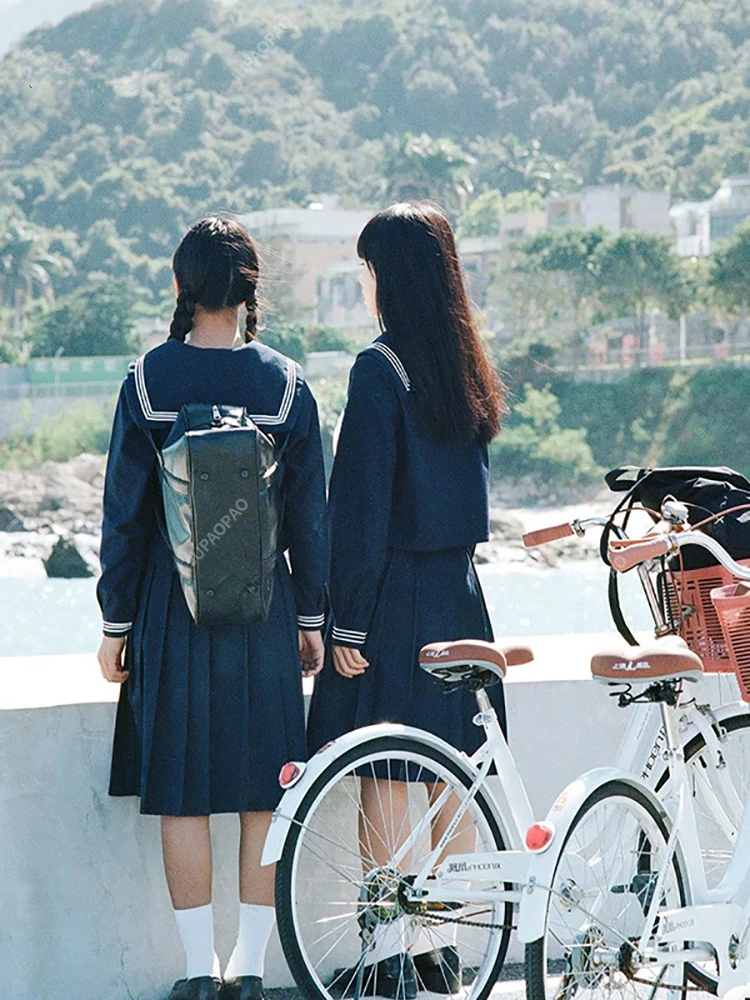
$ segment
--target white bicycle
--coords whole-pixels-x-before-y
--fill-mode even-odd
[[[420,665],[448,689],[467,684],[476,693],[478,712],[474,722],[485,730],[485,743],[469,758],[430,733],[404,726],[387,724],[355,730],[324,748],[307,763],[290,762],[279,777],[286,791],[274,817],[263,854],[263,864],[277,862],[276,899],[279,931],[286,959],[296,980],[310,1000],[377,994],[409,1000],[419,991],[484,1000],[498,978],[506,956],[514,915],[528,881],[527,830],[537,837],[529,799],[485,689],[505,676],[506,668],[528,662],[531,652],[523,648],[504,650],[491,644],[467,641],[425,647]],[[706,829],[705,853],[710,863],[724,869],[732,851],[740,807],[746,786],[750,713],[738,703],[713,710],[692,700],[682,707],[680,725],[691,792],[719,827]],[[661,756],[667,738],[657,703],[644,703],[633,713],[616,759],[615,768],[643,783],[654,801],[669,794],[671,761]],[[400,955],[400,976],[378,979],[382,959]],[[602,518],[574,523],[577,533],[608,523]],[[659,628],[658,602],[649,602]]]
[[[678,732],[676,707],[683,684],[700,679],[703,669],[700,658],[686,649],[650,656],[636,650],[626,662],[609,657],[593,658],[592,673],[598,680],[619,686],[624,703],[647,701],[658,704],[666,737],[663,753],[670,772],[670,794],[675,807],[671,817],[651,786],[638,775],[604,768],[588,772],[563,791],[544,822],[535,826],[535,846],[519,917],[519,937],[525,943],[528,1000],[653,996],[658,989],[679,997],[697,988],[722,995],[730,989],[750,983],[750,808],[742,788],[731,808],[736,847],[718,882],[708,881],[695,800],[695,774]],[[737,580],[750,580],[750,567],[736,563],[712,538],[688,529],[685,522],[678,530],[635,543],[612,543],[612,563],[622,570],[693,544],[707,549]],[[711,593],[746,697],[750,701],[750,587],[729,585]],[[716,822],[721,826],[728,816],[717,797]],[[710,795],[703,807],[713,808]]]

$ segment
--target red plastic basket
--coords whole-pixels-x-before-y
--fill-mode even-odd
[[[715,589],[710,595],[721,624],[730,661],[738,681],[743,700],[750,703],[750,586],[744,583],[734,583]]]
[[[727,646],[727,642],[719,615],[711,597],[712,591],[726,587],[732,583],[733,576],[720,565],[707,568],[661,573],[659,577],[659,593],[669,621],[669,613],[674,622],[678,623],[678,633],[685,641],[690,649],[701,657],[706,673],[732,673],[735,668]],[[742,560],[740,564],[750,566],[750,560]]]

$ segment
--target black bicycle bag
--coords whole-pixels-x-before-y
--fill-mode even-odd
[[[704,527],[705,532],[718,542],[736,560],[750,558],[750,481],[743,475],[728,467],[704,467],[640,468],[627,466],[611,471],[605,478],[611,490],[626,492],[625,501],[618,506],[617,511],[637,503],[658,514],[665,499],[671,497],[687,505],[689,524],[696,524],[713,515],[724,514]],[[716,564],[716,560],[706,550],[696,546],[687,546],[682,551],[682,564],[685,569],[695,569]]]
[[[159,455],[160,479],[166,534],[188,608],[197,624],[250,624],[267,619],[273,594],[274,574],[277,552],[278,516],[275,481],[278,462],[275,444],[254,422],[242,407],[194,403],[184,405]]]

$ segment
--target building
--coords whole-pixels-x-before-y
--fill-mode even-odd
[[[359,280],[361,272],[361,262],[357,259],[340,261],[330,265],[317,279],[317,307],[315,319],[321,325],[342,329],[371,329],[375,321],[367,314]]]
[[[671,233],[669,212],[670,208],[670,194],[668,189],[660,191],[643,191],[633,186],[616,185],[587,187],[573,194],[549,197],[546,202],[546,215],[548,228],[590,228],[602,226],[615,236],[626,230],[634,230],[668,237]]]
[[[256,211],[243,216],[240,220],[257,242],[272,286],[285,283],[291,298],[308,312],[311,319],[317,314],[319,280],[331,266],[343,262],[356,263],[356,243],[359,233],[375,211],[340,209],[337,196],[324,196],[321,201],[312,203],[306,208],[280,208]]]
[[[712,253],[718,242],[731,237],[738,226],[750,219],[750,175],[725,178],[712,198],[702,202],[686,202],[675,204],[669,212],[675,249],[681,257],[703,257]]]

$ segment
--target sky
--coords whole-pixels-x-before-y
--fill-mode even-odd
[[[93,5],[93,0],[0,0],[0,56],[5,53],[12,43],[34,28],[46,22],[56,23],[73,13],[87,8]]]
[[[57,23],[69,15],[93,6],[94,0],[0,0],[0,57],[10,48],[11,44],[30,31],[46,22]],[[221,0],[224,4],[233,2],[233,0]]]

